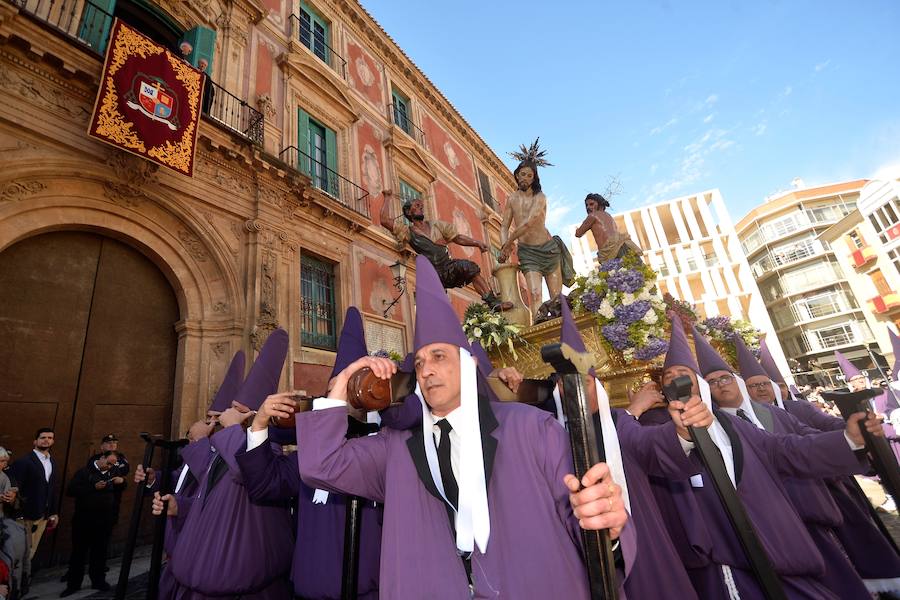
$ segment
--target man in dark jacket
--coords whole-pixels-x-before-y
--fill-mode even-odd
[[[19,485],[19,494],[22,500],[22,514],[26,531],[29,535],[29,558],[33,558],[46,527],[54,528],[57,524],[55,488],[57,472],[57,466],[50,452],[55,440],[53,428],[42,428],[37,430],[33,444],[33,451],[15,461],[11,467],[12,473]]]
[[[75,498],[75,510],[73,518],[73,542],[66,589],[60,594],[61,598],[68,596],[79,590],[83,579],[85,562],[89,555],[89,574],[93,589],[107,590],[111,587],[105,580],[106,555],[114,521],[117,490],[125,489],[126,483],[124,478],[116,474],[117,454],[112,451],[108,451],[90,465],[82,468],[75,473],[67,488],[67,495]]]
[[[90,466],[101,457],[105,453],[111,451],[116,453],[117,459],[115,466],[112,467],[112,475],[126,479],[130,471],[130,466],[124,453],[120,452],[118,446],[118,439],[117,435],[113,433],[109,433],[102,438],[99,452],[91,456],[86,466]],[[124,486],[116,489],[114,493],[115,501],[114,519],[113,524],[115,525],[118,521],[123,490]]]

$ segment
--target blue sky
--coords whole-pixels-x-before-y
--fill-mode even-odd
[[[611,208],[618,211],[716,187],[721,189],[734,221],[776,191],[788,189],[796,176],[810,185],[900,172],[900,2],[892,0],[850,2],[793,0],[675,0],[512,2],[458,0],[452,3],[363,0],[364,5],[510,167],[515,166],[506,153],[539,136],[555,166],[540,173],[551,203],[548,224],[555,234],[582,218],[585,193],[603,190],[610,175],[618,175],[624,189]]]

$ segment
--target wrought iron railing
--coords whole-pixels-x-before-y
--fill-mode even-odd
[[[232,94],[211,80],[207,79],[202,103],[203,113],[207,117],[256,144],[263,145],[264,137],[264,121],[262,113],[252,107],[244,100]]]
[[[110,30],[114,19],[113,15],[90,0],[8,0],[22,11],[83,46],[100,55],[105,53]]]
[[[420,146],[425,147],[425,132],[414,123],[411,116],[407,113],[399,109],[397,103],[392,103],[388,105],[388,111],[390,116],[391,122],[415,140]]]
[[[311,178],[313,186],[323,191],[346,207],[364,216],[369,218],[368,192],[321,162],[313,158],[295,146],[290,146],[279,153],[279,158],[295,169],[307,175]]]
[[[325,32],[313,31],[309,22],[302,19],[293,13],[290,18],[291,30],[291,35],[298,40],[315,55],[335,71],[342,79],[346,79],[346,67],[347,61],[328,44]]]
[[[301,257],[301,297],[300,301],[301,321],[301,345],[331,350],[336,350],[337,338],[335,312],[335,278],[333,265],[303,253]]]

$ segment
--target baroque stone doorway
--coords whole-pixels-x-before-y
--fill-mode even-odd
[[[73,500],[65,496],[65,485],[77,469],[85,465],[105,434],[116,433],[133,469],[144,454],[139,432],[168,433],[171,425],[177,346],[175,324],[179,319],[178,301],[168,281],[154,263],[131,246],[108,237],[89,232],[61,231],[29,237],[0,252],[0,340],[0,369],[4,382],[0,389],[0,444],[14,452],[13,460],[30,451],[34,430],[44,426],[55,427],[56,442],[52,452],[57,462],[57,490],[61,520],[59,529],[43,539],[36,561],[44,566],[69,559]],[[134,486],[130,481],[122,500],[121,514],[111,542],[113,554],[122,547],[134,496]],[[149,535],[149,520],[141,529]]]

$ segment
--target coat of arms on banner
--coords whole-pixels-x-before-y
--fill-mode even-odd
[[[177,55],[117,19],[111,34],[100,87],[89,130],[91,136],[185,174],[192,175],[194,152],[199,122],[204,81],[204,75]]]

